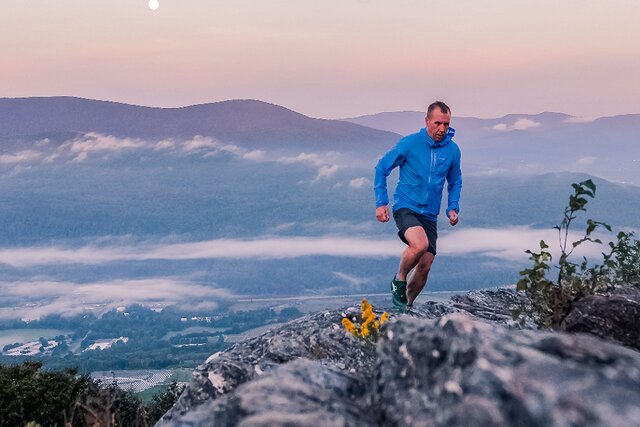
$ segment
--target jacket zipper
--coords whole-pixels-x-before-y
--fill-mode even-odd
[[[435,151],[432,147],[431,149],[431,163],[429,173],[428,184],[429,182],[429,188],[431,188],[431,178],[434,166],[435,166]]]
[[[428,180],[427,199],[425,202],[428,200],[430,191],[431,193],[431,179],[433,170],[435,163],[435,151],[433,147],[431,147],[431,152],[430,167],[429,171]],[[423,214],[425,214],[424,209],[422,213]]]

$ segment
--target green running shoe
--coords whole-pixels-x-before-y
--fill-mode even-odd
[[[395,275],[394,278],[391,282],[392,301],[395,306],[399,307],[403,307],[407,305],[406,286],[407,285],[406,281],[402,281],[396,280]]]

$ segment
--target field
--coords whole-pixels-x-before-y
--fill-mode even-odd
[[[0,330],[0,349],[8,344],[12,344],[17,342],[22,343],[36,341],[41,337],[49,339],[59,335],[66,335],[70,332],[56,329],[8,329],[4,330]]]
[[[166,386],[175,380],[179,383],[187,383],[190,379],[190,370],[180,369],[173,370],[171,369],[164,369],[162,370],[153,369],[149,370],[126,370],[100,371],[92,372],[91,377],[107,384],[116,382],[120,388],[138,393],[153,388],[157,388],[162,390],[162,386]]]

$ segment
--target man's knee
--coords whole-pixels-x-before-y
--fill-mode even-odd
[[[425,255],[427,253],[429,246],[429,244],[427,240],[422,241],[422,240],[418,241],[411,242],[410,247],[421,255]]]
[[[429,249],[429,243],[425,243],[417,243],[411,246],[412,249],[417,252],[421,255],[423,255],[427,253],[427,249]]]

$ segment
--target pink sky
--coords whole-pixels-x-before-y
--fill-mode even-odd
[[[509,113],[534,113],[553,110],[588,117],[640,112],[640,2],[635,0],[457,0],[453,1],[397,0],[160,0],[160,9],[151,11],[144,0],[1,0],[0,9],[3,24],[0,28],[0,97],[71,95],[146,105],[172,107],[237,98],[255,98],[279,104],[311,116],[333,118],[396,110],[421,110],[435,97],[447,101],[457,115],[494,117]]]

